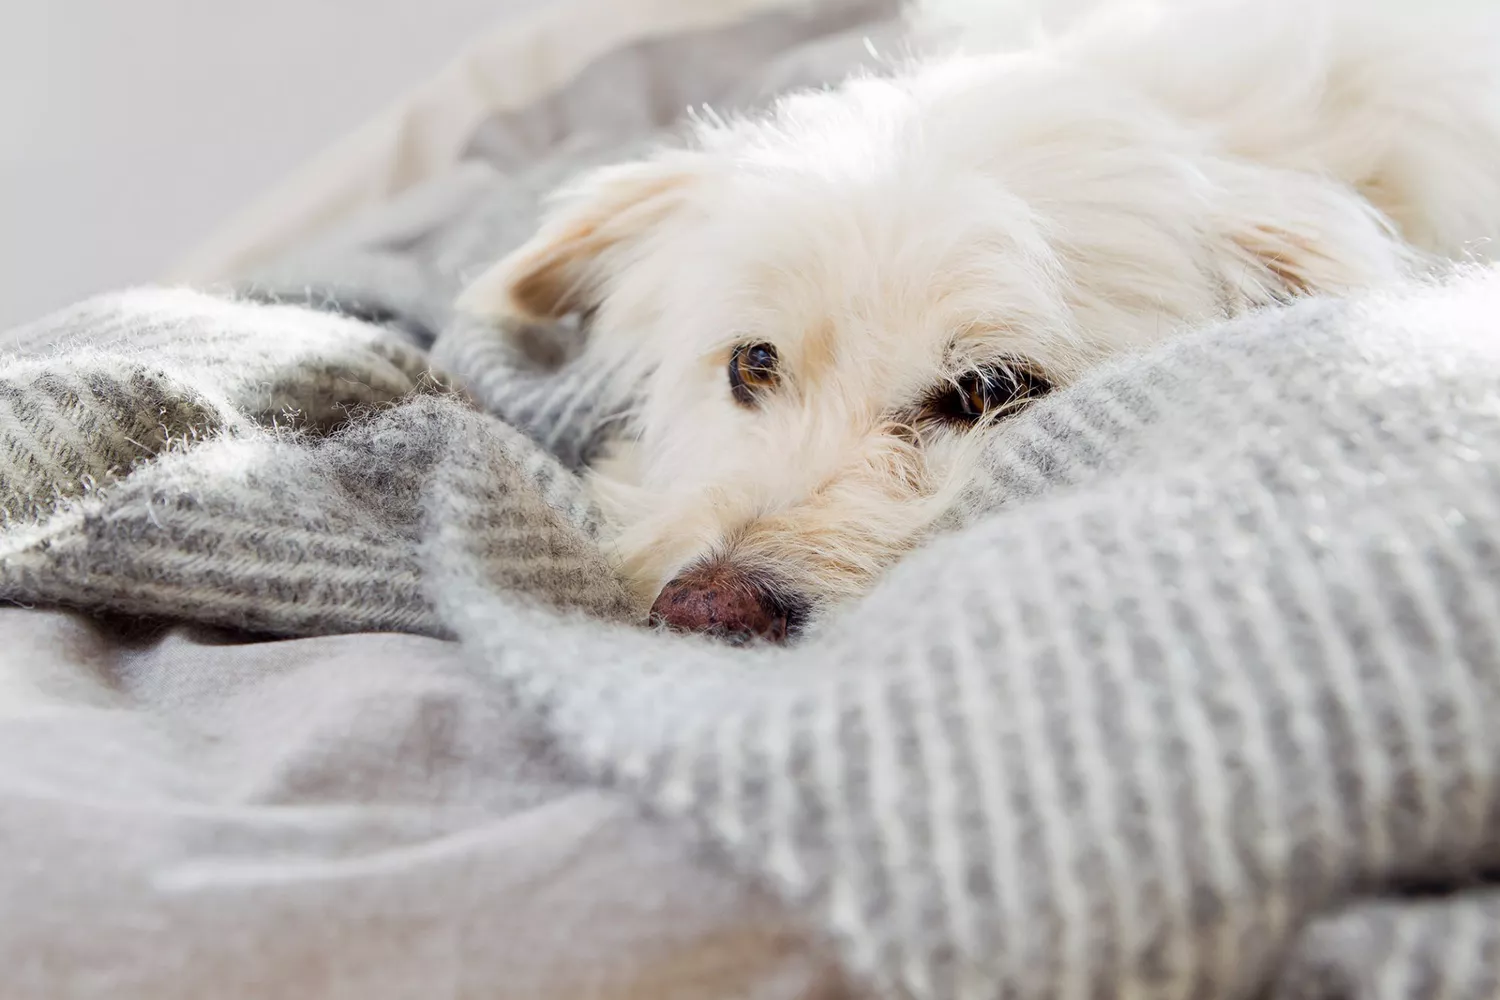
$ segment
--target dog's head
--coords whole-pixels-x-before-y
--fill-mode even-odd
[[[1110,352],[1155,341],[1183,322],[1350,281],[1379,254],[1358,248],[1380,233],[1378,220],[1322,182],[1213,158],[1198,137],[1136,101],[1021,59],[953,61],[896,79],[859,79],[836,91],[788,98],[766,119],[704,126],[693,146],[589,174],[567,191],[537,236],[475,282],[463,302],[473,312],[533,319],[592,312],[588,352],[613,375],[613,391],[636,400],[628,430],[594,475],[598,493],[618,527],[622,565],[661,620],[678,627],[779,638],[825,608],[861,592],[888,564],[922,538],[974,469],[977,450],[1008,417]]]

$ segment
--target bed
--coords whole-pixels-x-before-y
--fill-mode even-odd
[[[735,649],[643,629],[577,473],[608,428],[560,329],[541,350],[453,314],[464,280],[528,233],[541,194],[572,171],[666,140],[687,108],[752,109],[782,91],[885,66],[904,49],[895,5],[884,0],[598,0],[547,5],[480,38],[437,78],[327,152],[183,262],[170,286],[108,294],[10,332],[0,342],[0,754],[0,995],[22,997],[1285,997],[1500,997],[1500,408],[1500,276],[1488,271],[1343,302],[1312,302],[1204,330],[1108,368],[1013,420],[942,534],[826,627],[789,649]]]

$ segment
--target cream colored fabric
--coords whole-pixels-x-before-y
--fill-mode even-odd
[[[548,0],[523,17],[505,20],[457,56],[444,70],[369,122],[335,143],[174,265],[165,280],[201,285],[232,280],[283,254],[322,228],[340,222],[358,210],[381,204],[456,164],[480,123],[498,113],[526,108],[569,81],[594,60],[614,50],[652,38],[729,26],[761,12],[804,5],[805,0]]]

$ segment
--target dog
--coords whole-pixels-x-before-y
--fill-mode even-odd
[[[956,25],[961,46],[823,91],[792,94],[758,117],[698,122],[688,143],[586,174],[560,192],[536,235],[473,282],[460,308],[509,324],[590,315],[585,358],[612,375],[603,393],[631,408],[620,437],[591,471],[592,488],[613,525],[621,568],[658,624],[738,640],[784,641],[867,589],[891,563],[926,537],[973,473],[981,448],[1013,414],[1115,354],[1143,349],[1184,328],[1309,296],[1341,294],[1431,271],[1445,261],[1484,260],[1500,225],[1500,19],[1482,2],[1386,0],[1168,0],[1100,3],[1063,29],[1005,49],[984,36],[998,2],[947,2],[925,7],[926,24]]]

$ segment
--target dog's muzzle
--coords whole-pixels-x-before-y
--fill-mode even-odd
[[[678,631],[709,634],[739,644],[760,640],[779,644],[795,634],[806,618],[807,603],[790,595],[767,576],[739,569],[724,561],[711,561],[691,566],[665,585],[651,608],[650,622]]]

